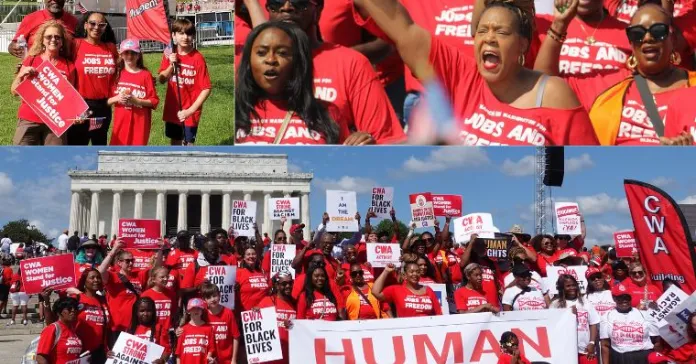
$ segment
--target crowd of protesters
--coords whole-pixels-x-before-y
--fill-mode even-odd
[[[357,145],[432,141],[471,145],[693,145],[696,132],[696,115],[680,101],[695,96],[696,11],[691,0],[379,0],[245,0],[236,2],[235,20],[236,108],[236,143],[275,144],[338,144]]]
[[[84,241],[74,253],[77,287],[58,293],[58,299],[53,302],[50,287],[40,295],[46,326],[41,335],[38,352],[44,363],[61,363],[78,358],[81,353],[90,351],[93,363],[104,363],[120,333],[126,332],[156,343],[166,348],[159,364],[175,358],[180,364],[205,363],[214,359],[219,363],[245,363],[244,336],[240,334],[240,313],[272,306],[276,309],[283,358],[276,363],[288,363],[289,332],[295,319],[339,321],[384,319],[442,315],[444,310],[452,314],[570,308],[577,317],[577,347],[579,363],[629,364],[652,363],[656,354],[681,363],[693,363],[696,358],[696,313],[689,318],[689,343],[675,350],[661,340],[648,310],[655,307],[657,298],[675,281],[651,282],[636,253],[632,258],[617,258],[615,250],[609,246],[584,248],[585,225],[581,236],[524,234],[519,224],[498,235],[511,241],[505,258],[489,258],[485,241],[473,234],[468,242],[455,243],[450,229],[451,217],[446,217],[442,229],[437,221],[433,232],[416,233],[414,222],[407,231],[400,231],[394,209],[391,214],[393,230],[377,232],[371,223],[377,216],[369,210],[365,219],[356,214],[360,230],[348,238],[339,239],[339,234],[325,230],[330,217],[325,213],[310,242],[304,240],[305,223],[290,224],[284,219],[272,236],[261,236],[255,226],[255,237],[236,236],[233,230],[215,230],[204,236],[181,231],[174,237],[161,240],[159,250],[124,249],[123,241],[115,237],[106,249],[92,239]],[[233,311],[221,305],[219,288],[206,279],[209,266],[236,265],[235,302]],[[373,268],[367,259],[367,243],[399,243],[402,248],[399,267]],[[271,276],[270,248],[272,244],[292,244],[296,246],[296,256],[290,264],[296,273],[282,272]],[[501,339],[500,363],[528,363],[518,349],[518,338],[507,332]],[[551,267],[586,265],[587,288],[572,274],[561,274],[556,282],[547,282],[547,273]],[[431,287],[431,283],[446,284],[447,296],[442,305]],[[13,306],[25,305],[26,299],[15,295]],[[59,334],[67,339],[54,346],[54,337]],[[209,340],[185,340],[203,335]],[[13,292],[21,292],[21,287],[13,287]]]
[[[58,137],[23,99],[18,111],[18,121],[13,140],[14,145],[148,145],[152,124],[152,111],[157,108],[160,101],[155,88],[155,76],[144,66],[142,50],[137,39],[125,39],[117,47],[115,34],[104,13],[88,11],[79,19],[64,10],[64,0],[45,0],[46,8],[30,14],[22,20],[7,51],[22,60],[11,87],[12,94],[18,96],[17,87],[28,78],[36,76],[39,65],[48,61],[74,86],[89,108],[87,113],[76,119],[66,132]],[[205,58],[194,48],[195,26],[188,19],[176,19],[170,26],[176,46],[174,51],[167,47],[156,75],[157,81],[167,85],[163,116],[166,137],[170,139],[172,145],[194,145],[204,103],[211,93],[211,85]],[[175,68],[179,70],[178,83]],[[107,138],[111,127],[111,140]]]

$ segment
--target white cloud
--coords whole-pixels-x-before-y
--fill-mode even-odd
[[[594,166],[594,164],[589,154],[585,153],[580,156],[576,158],[569,158],[565,160],[565,172],[576,172],[581,170],[587,168]]]
[[[337,190],[354,191],[357,193],[371,193],[373,187],[379,184],[375,181],[369,178],[346,176],[344,176],[337,180],[331,179],[314,178],[313,182],[320,190]]]
[[[476,167],[486,165],[491,163],[484,149],[478,148],[461,148],[443,147],[431,151],[427,157],[423,158],[419,158],[412,156],[403,163],[401,172],[414,173],[426,173],[440,171],[467,166],[472,167]]]
[[[515,162],[507,158],[503,163],[501,170],[504,174],[517,177],[533,175],[535,170],[536,159],[534,155],[528,155]]]
[[[648,182],[651,184],[658,187],[663,188],[667,187],[674,184],[676,181],[672,178],[660,176]]]
[[[291,173],[299,173],[303,172],[301,167],[299,165],[292,163],[289,162],[288,165],[288,172]]]
[[[626,198],[618,198],[612,197],[605,193],[595,194],[597,195],[585,196],[580,196],[568,202],[576,201],[579,204],[581,213],[586,216],[591,215],[599,215],[612,212],[623,213],[628,213],[628,204]]]
[[[690,195],[692,196],[687,196],[687,197],[679,201],[678,200],[678,204],[696,204],[696,195]]]
[[[10,195],[14,188],[12,179],[5,173],[1,172],[0,173],[0,196],[6,195]]]

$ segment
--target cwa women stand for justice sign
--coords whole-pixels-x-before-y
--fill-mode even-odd
[[[63,254],[59,255],[37,258],[27,259],[20,262],[20,267],[22,282],[25,292],[30,295],[42,292],[45,288],[50,287],[55,290],[61,290],[77,286],[76,285],[74,266],[74,259],[72,254]]]

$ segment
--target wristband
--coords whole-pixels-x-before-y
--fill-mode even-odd
[[[562,44],[566,40],[565,35],[560,35],[558,34],[550,28],[549,29],[547,32],[547,35],[552,39]]]

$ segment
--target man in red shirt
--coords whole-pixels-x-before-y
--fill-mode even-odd
[[[16,57],[20,58],[24,56],[25,50],[17,44],[18,37],[23,36],[27,43],[27,49],[29,49],[34,41],[33,37],[38,28],[44,23],[51,20],[55,20],[62,24],[69,33],[73,36],[79,21],[71,14],[64,11],[65,0],[44,0],[45,9],[36,11],[26,16],[21,22],[12,41],[8,44],[8,52]]]

